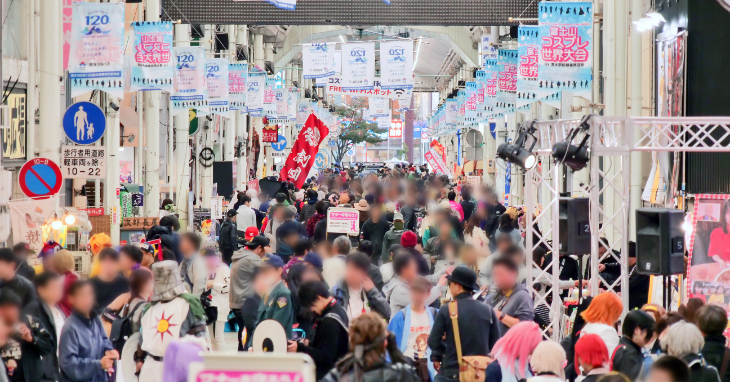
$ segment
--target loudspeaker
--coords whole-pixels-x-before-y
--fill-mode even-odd
[[[232,166],[233,162],[227,161],[218,161],[213,163],[213,183],[217,183],[218,195],[228,198],[232,193],[234,189],[233,176],[233,168]]]
[[[229,37],[228,33],[216,33],[215,36],[215,51],[216,53],[224,50],[228,50],[229,48]]]
[[[591,236],[589,214],[589,198],[560,197],[559,200],[559,255],[586,254],[590,254],[591,250]]]
[[[191,27],[191,38],[203,38],[204,36],[204,29],[202,24],[192,24]]]
[[[236,60],[239,61],[248,61],[248,47],[245,45],[238,44],[237,46],[236,44]]]
[[[636,231],[637,272],[643,274],[667,276],[684,272],[685,238],[682,226],[684,221],[684,211],[673,209],[647,208],[636,210]]]

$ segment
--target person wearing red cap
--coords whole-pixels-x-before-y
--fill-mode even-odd
[[[252,226],[245,229],[245,241],[247,242],[251,241],[254,237],[259,235],[260,232],[256,226]]]
[[[418,243],[418,239],[417,235],[413,232],[409,231],[405,231],[401,236],[401,244],[407,252],[411,253],[415,259],[418,265],[418,274],[424,276],[430,274],[430,270],[427,262],[420,251],[415,248]]]

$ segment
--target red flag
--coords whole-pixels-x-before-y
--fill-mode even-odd
[[[329,134],[329,129],[313,114],[311,114],[300,132],[280,173],[280,180],[293,182],[297,188],[301,188],[304,183],[309,172],[314,163],[321,142]]]

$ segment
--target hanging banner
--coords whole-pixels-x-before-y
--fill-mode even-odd
[[[341,51],[333,51],[332,71],[334,72],[332,75],[322,78],[317,79],[315,86],[318,87],[326,87],[329,82],[329,78],[333,76],[341,75],[341,71],[342,53]]]
[[[204,48],[198,47],[177,47],[172,50],[175,64],[174,69],[174,93],[170,98],[173,104],[173,115],[179,114],[193,108],[207,111],[207,89],[205,81],[205,53]]]
[[[434,139],[434,141],[433,139],[429,145],[431,149],[431,150],[435,150],[436,153],[441,156],[444,162],[446,157],[445,148],[441,143]]]
[[[342,58],[343,62],[342,75],[342,86],[343,90],[373,90],[374,86],[373,82],[375,73],[375,43],[347,43],[342,45]]]
[[[403,138],[403,121],[394,119],[395,120],[391,120],[391,124],[388,135],[389,138]]]
[[[218,58],[216,59],[206,59],[205,63],[206,71],[206,81],[208,92],[210,112],[221,116],[227,118],[229,117],[229,84],[228,61],[225,59]]]
[[[326,95],[339,95],[355,97],[374,97],[400,100],[404,101],[409,100],[412,95],[412,89],[381,89],[381,83],[378,78],[372,81],[374,87],[370,90],[344,90],[342,77],[336,76],[328,78],[329,82],[327,85],[326,90]]]
[[[413,89],[413,40],[397,40],[395,41],[382,42],[380,45],[380,62],[381,84],[381,89]]]
[[[269,124],[262,127],[262,142],[267,143],[273,143],[278,142],[278,125],[274,124]]]
[[[308,100],[298,100],[296,104],[296,128],[302,128],[307,119],[311,113],[310,104]]]
[[[248,65],[246,64],[228,64],[228,71],[229,75],[228,79],[229,107],[232,110],[238,110],[243,113],[247,113],[246,102],[246,83],[248,75],[247,69]]]
[[[709,304],[718,303],[724,306],[728,305],[724,301],[725,291],[730,289],[730,269],[727,265],[730,261],[730,255],[727,244],[727,226],[729,222],[727,216],[730,211],[730,195],[724,194],[701,194],[694,197],[694,209],[684,222],[692,228],[686,230],[684,239],[688,246],[687,293],[690,297],[699,298]],[[671,242],[673,246],[681,239],[672,237]],[[671,252],[677,252],[674,246]]]
[[[299,93],[299,89],[292,86],[288,88],[288,106],[287,104],[288,111],[287,113],[289,121],[293,122],[297,120],[297,104]]]
[[[499,44],[499,41],[492,41],[491,36],[483,35],[482,38],[481,62],[481,66],[484,67],[487,59],[496,59],[498,55],[498,51],[497,46],[492,44]]]
[[[458,112],[458,108],[457,99],[447,99],[445,105],[446,103],[446,121],[445,121],[447,129],[455,128],[457,123]]]
[[[133,30],[133,54],[130,58],[130,91],[162,90],[170,93],[173,88],[173,62],[171,49],[173,44],[172,22],[166,21],[164,22],[137,22],[132,24]]]
[[[391,126],[391,116],[387,115],[376,118],[376,124],[377,122],[378,129],[386,129],[390,130]]]
[[[384,98],[368,98],[369,106],[370,118],[376,118],[384,116],[390,117],[391,113],[389,100]]]
[[[296,8],[296,0],[265,0],[268,2],[278,8],[288,10],[295,10]]]
[[[518,52],[519,58],[517,78],[517,88],[516,107],[520,108],[536,101],[539,89],[538,82],[538,64],[540,44],[539,31],[539,26],[520,26],[518,32]]]
[[[10,208],[10,217],[12,224],[13,238],[15,243],[23,242],[28,243],[31,249],[38,253],[43,247],[43,228],[46,220],[54,216],[55,198],[48,198],[46,199],[11,201],[7,202]]]
[[[449,169],[443,158],[439,156],[437,152],[433,148],[424,154],[424,158],[428,164],[433,170],[437,174],[441,174],[446,175],[451,178],[453,175]]]
[[[106,3],[102,4],[74,2],[73,7],[68,67],[72,98],[94,90],[101,90],[120,98],[124,98],[124,85],[123,81],[124,59],[123,53],[124,35],[124,3]]]
[[[464,122],[466,107],[466,92],[463,90],[457,90],[457,121],[456,123],[458,129],[464,126]]]
[[[593,4],[589,2],[573,2],[569,3],[539,2],[539,28],[541,43],[539,58],[538,81],[538,99],[556,100],[555,94],[563,90],[571,92],[575,96],[579,96],[592,101],[593,23]]]
[[[329,130],[322,121],[313,115],[310,115],[304,125],[292,147],[291,151],[280,173],[280,180],[285,181],[292,181],[297,188],[301,188],[305,181],[310,170],[314,164],[317,153],[321,142],[329,134]]]
[[[276,119],[281,119],[288,120],[288,108],[289,102],[288,89],[274,89],[275,102],[276,112]]]
[[[267,76],[265,82],[263,101],[263,116],[267,118],[273,119],[277,119],[276,100],[276,95],[274,89],[276,80]]]
[[[497,112],[502,113],[507,113],[515,108],[516,101],[517,79],[517,58],[518,54],[517,50],[499,50],[498,63],[498,70],[499,68],[496,107]]]
[[[465,109],[464,124],[467,126],[471,126],[476,125],[479,112],[477,109],[478,87],[478,84],[475,80],[466,82],[465,99]]]
[[[249,72],[247,83],[247,99],[246,104],[248,108],[248,111],[251,117],[263,117],[264,94],[266,82],[266,77],[265,72]]]
[[[334,65],[334,43],[316,43],[302,46],[302,53],[303,73],[304,79],[308,79],[325,78],[335,74]]]

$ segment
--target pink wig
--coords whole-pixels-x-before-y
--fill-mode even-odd
[[[534,322],[530,321],[524,321],[515,325],[501,338],[496,343],[493,349],[492,353],[494,357],[499,363],[501,367],[506,367],[508,371],[515,374],[520,379],[525,377],[523,374],[530,356],[534,350],[542,340],[542,335],[538,325]],[[514,370],[515,361],[519,359],[519,370]]]

